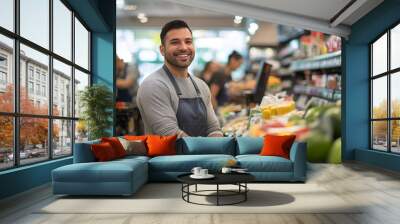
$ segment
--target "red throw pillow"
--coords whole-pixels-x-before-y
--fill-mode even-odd
[[[296,135],[266,135],[264,138],[264,142],[263,147],[260,153],[260,155],[265,156],[279,156],[288,159],[290,158],[290,150],[293,143],[295,141]]]
[[[100,140],[103,142],[109,142],[112,147],[117,157],[118,158],[125,157],[126,155],[126,151],[123,146],[120,142],[118,138],[116,137],[104,137]]]
[[[176,141],[177,137],[176,135],[172,136],[161,136],[151,135],[149,136],[148,136],[146,141],[148,149],[148,156],[155,157],[153,156],[170,155],[175,155],[176,153]]]
[[[91,145],[91,149],[97,161],[101,161],[99,162],[105,161],[109,161],[117,158],[117,157],[113,148],[111,144],[107,142],[103,142],[98,144],[93,144]]]

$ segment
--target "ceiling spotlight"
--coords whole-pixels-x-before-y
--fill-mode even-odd
[[[256,31],[257,31],[259,27],[257,23],[253,22],[249,24],[248,31],[250,35],[254,35]]]
[[[138,13],[137,18],[140,19],[147,17],[146,16],[146,14],[144,13]]]
[[[143,23],[147,23],[148,22],[148,18],[146,17],[142,17],[144,18],[140,18],[140,22]]]
[[[240,24],[242,21],[243,17],[239,16],[235,16],[234,19],[234,23],[236,24]]]
[[[137,9],[137,6],[132,4],[133,5],[126,5],[124,8],[124,10],[133,11]]]

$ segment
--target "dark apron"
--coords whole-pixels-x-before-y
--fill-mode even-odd
[[[182,93],[174,77],[166,66],[164,64],[163,68],[166,73],[171,81],[174,87],[179,99],[178,104],[178,108],[176,116],[177,118],[179,128],[183,131],[190,136],[207,136],[207,110],[205,105],[201,97],[201,94],[196,84],[189,74],[189,77],[195,88],[198,97],[192,98],[183,98]]]

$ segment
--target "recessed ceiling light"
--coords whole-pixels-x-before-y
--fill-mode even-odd
[[[257,23],[253,22],[249,24],[248,31],[250,35],[254,35],[256,31],[257,31],[259,27]]]
[[[242,21],[243,17],[241,16],[235,16],[234,19],[234,23],[236,24],[240,24]]]
[[[124,8],[124,10],[133,11],[137,9],[137,5],[132,5],[134,4],[130,5],[126,5]]]
[[[137,18],[139,19],[141,19],[147,16],[146,15],[145,13],[138,13]]]
[[[148,22],[148,18],[146,17],[142,17],[144,18],[140,18],[140,22],[143,23],[147,23]]]

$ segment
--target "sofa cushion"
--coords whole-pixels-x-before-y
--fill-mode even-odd
[[[249,172],[292,172],[293,170],[293,165],[292,161],[289,160],[282,157],[272,156],[249,155],[239,155],[235,157],[238,161],[241,168],[247,168]]]
[[[178,141],[178,149],[177,154],[191,155],[208,154],[219,154],[234,155],[235,151],[235,142],[233,138],[227,137],[184,137]]]
[[[149,160],[149,170],[153,172],[156,171],[171,172],[169,171],[180,172],[191,172],[192,167],[202,167],[208,169],[212,172],[218,171],[226,164],[229,159],[236,159],[230,155],[217,155],[213,154],[211,155],[183,155],[167,156],[163,156],[155,157]]]
[[[263,147],[263,140],[265,140],[261,137],[237,137],[237,140],[236,155],[253,154],[259,154],[260,152]]]

